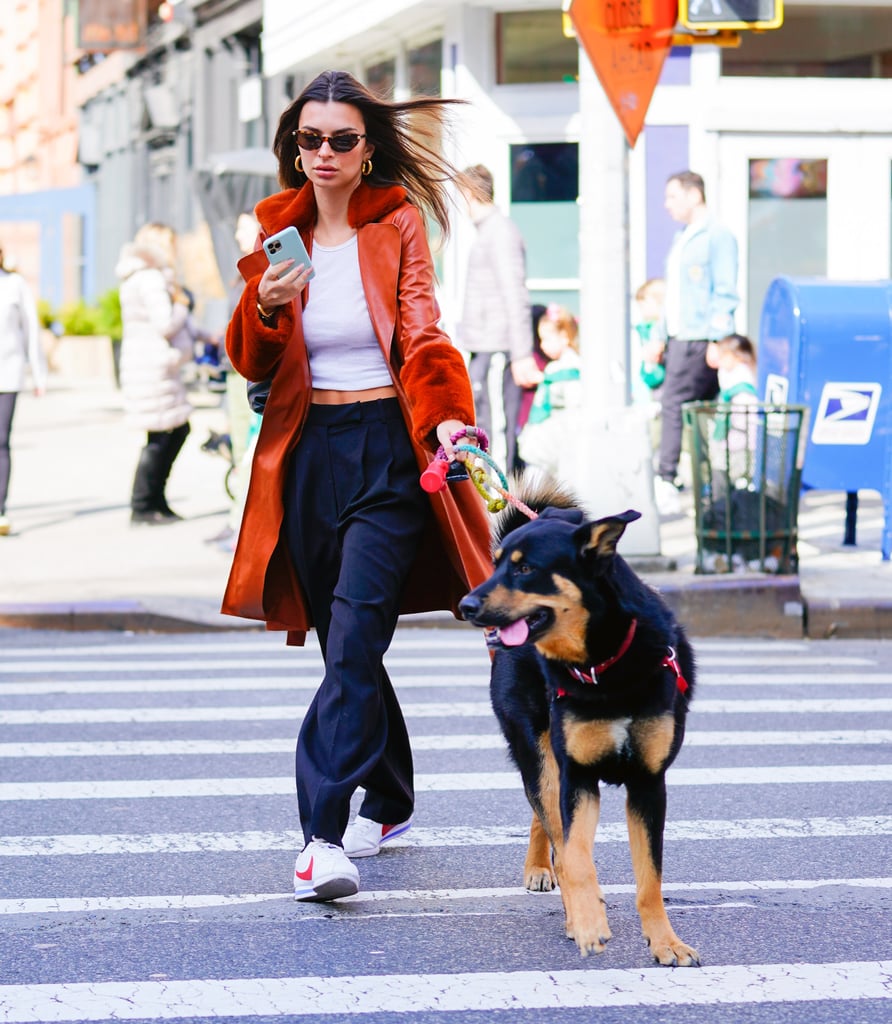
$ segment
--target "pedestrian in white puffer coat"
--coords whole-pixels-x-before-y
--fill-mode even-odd
[[[191,336],[185,328],[190,314],[187,297],[173,282],[175,234],[168,226],[154,223],[143,226],[133,241],[123,247],[116,270],[121,283],[119,289],[123,330],[120,367],[121,388],[127,422],[148,432],[136,470],[131,497],[131,522],[136,525],[161,525],[181,519],[168,506],[164,490],[173,464],[189,433],[189,418],[192,408],[181,374],[182,366],[193,357]]]
[[[5,510],[11,470],[10,437],[18,393],[25,389],[27,369],[30,365],[31,382],[36,395],[42,395],[46,389],[47,377],[47,364],[41,344],[38,322],[34,300],[24,279],[4,266],[2,249],[0,252],[0,536],[8,535],[12,529]]]

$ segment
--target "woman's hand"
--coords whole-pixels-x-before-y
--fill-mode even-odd
[[[290,259],[274,266],[270,265],[261,277],[258,287],[258,300],[265,309],[271,310],[285,305],[298,297],[309,281],[311,269],[308,265],[301,264],[291,267],[285,273],[281,273],[281,266],[294,263]]]
[[[456,451],[450,440],[451,436],[463,430],[472,431],[474,428],[457,420],[448,420],[440,423],[436,430],[437,438],[443,448],[447,461],[466,461],[469,453]]]

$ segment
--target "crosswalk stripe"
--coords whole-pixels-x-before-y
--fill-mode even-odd
[[[209,722],[232,721],[295,721],[307,710],[305,705],[154,707],[117,708],[11,709],[0,711],[0,725],[115,723]],[[892,698],[836,698],[832,699],[700,699],[694,705],[698,714],[750,714],[754,713],[819,714],[877,713],[892,711]],[[464,717],[490,717],[494,714],[489,700],[484,702],[406,703],[401,706],[406,718]]]
[[[290,795],[295,791],[292,777],[245,777],[240,778],[167,779],[94,781],[24,782],[0,784],[0,802],[52,800],[192,798]],[[717,768],[673,768],[666,774],[669,786],[764,785],[855,783],[892,781],[892,764],[849,764],[845,765]],[[444,772],[415,775],[415,792],[460,792],[521,789],[520,775],[515,772]]]
[[[9,683],[0,681],[0,697],[17,696],[135,693],[207,693],[317,690],[320,682],[320,673],[306,676],[290,674],[282,677],[264,676],[213,677],[209,678],[192,677],[91,680],[45,680]],[[804,674],[774,673],[736,674],[704,674],[698,677],[699,693],[714,686],[746,687],[807,686],[811,687],[868,686],[892,685],[892,673],[838,673],[831,676],[811,676]],[[446,673],[404,676],[391,673],[391,678],[397,690],[442,688],[447,690],[475,688],[486,689],[489,684],[488,672],[482,671],[478,674],[454,674]]]
[[[258,672],[274,670],[288,671],[319,671],[322,662],[315,654],[310,662],[306,658],[281,656],[269,658],[248,657],[243,659],[233,657],[200,659],[196,658],[163,660],[154,658],[150,664],[143,661],[137,663],[132,659],[75,660],[57,659],[27,661],[13,665],[7,664],[0,666],[0,677],[12,675],[96,673],[129,673],[145,670],[146,666],[156,671],[177,671],[188,670],[212,672],[243,669]],[[482,643],[479,654],[472,656],[449,654],[447,665],[451,668],[476,667],[488,672],[489,659]],[[431,657],[389,657],[385,662],[388,666],[408,668],[432,668]],[[444,659],[438,656],[432,663],[443,665]],[[871,664],[857,660],[854,664]]]
[[[164,741],[95,741],[0,743],[0,758],[36,758],[113,756],[117,757],[191,755],[216,756],[235,756],[294,753],[296,736],[271,739],[180,740]],[[505,741],[499,733],[475,735],[418,736],[412,739],[412,750],[492,750],[505,748]],[[889,735],[892,742],[892,730]]]
[[[0,759],[75,757],[209,756],[237,756],[293,753],[296,737],[290,736],[282,738],[205,740],[157,740],[16,742],[0,743]],[[870,745],[892,744],[892,730],[823,730],[790,732],[776,731],[692,731],[686,734],[685,743],[686,747]],[[414,751],[487,750],[505,749],[506,744],[500,733],[485,734],[423,735],[412,737],[412,746]]]
[[[316,657],[310,665],[305,660],[280,656],[271,658],[246,658],[242,660],[235,657],[198,659],[194,657],[187,659],[153,660],[150,667],[158,671],[173,671],[192,670],[205,672],[234,671],[241,667],[257,672],[279,669],[285,671],[317,669],[321,663]],[[0,666],[0,677],[55,673],[59,674],[94,673],[129,673],[145,670],[146,662],[135,663],[133,659],[69,660],[65,657],[12,663],[6,662]],[[747,658],[747,665],[752,668],[789,666],[797,669],[807,665],[824,669],[847,666],[870,666],[876,663],[871,659],[852,656],[825,656],[790,655],[766,658]],[[479,654],[471,656],[450,653],[447,660],[440,656],[406,657],[389,655],[384,661],[388,668],[424,668],[431,669],[444,664],[450,668],[478,668],[487,673],[489,662],[485,648],[481,645]],[[741,665],[741,657],[711,657],[707,655],[697,659],[703,669]]]
[[[193,655],[210,655],[252,653],[278,654],[284,659],[294,661],[313,653],[320,654],[315,634],[308,635],[306,646],[299,653],[284,646],[281,637],[247,639],[241,635],[225,634],[208,641],[181,639],[146,642],[124,638],[114,643],[102,644],[56,644],[53,652],[58,658],[71,657],[121,655],[124,651],[128,656]],[[441,629],[430,628],[422,637],[414,637],[405,629],[395,635],[389,650],[396,653],[408,650],[433,650],[435,643],[432,634],[440,638],[447,635],[450,650],[479,650],[483,642],[479,633],[471,629],[455,628],[444,634]],[[814,646],[805,641],[749,640],[745,643],[747,653],[808,652]],[[739,653],[741,644],[728,640],[704,638],[694,641],[695,651],[707,653],[730,652]],[[4,649],[4,658],[47,658],[47,647],[18,647],[7,645]]]
[[[0,916],[35,914],[111,911],[181,910],[276,901],[291,901],[293,895],[289,893],[164,895],[4,899],[0,901]],[[750,892],[800,890],[836,886],[860,888],[892,888],[892,878],[735,881],[685,883],[663,882],[664,893],[725,892],[746,893]],[[358,904],[408,900],[425,901],[493,900],[526,896],[528,891],[522,887],[422,890],[365,890],[356,895],[344,898],[341,902]],[[634,884],[602,884],[604,895],[628,895],[637,892]]]
[[[303,835],[296,830],[268,831],[177,833],[36,835],[0,836],[0,857],[174,854],[197,852],[234,853],[286,850],[293,851],[303,846]],[[868,815],[857,817],[768,818],[723,820],[697,819],[666,822],[666,841],[715,841],[857,837],[883,837],[892,835],[892,815]],[[389,847],[438,848],[445,847],[526,845],[529,836],[527,828],[485,827],[454,827],[430,828],[415,826],[408,835],[392,841]],[[625,824],[604,822],[598,827],[596,843],[628,842]]]
[[[0,899],[0,917],[36,914],[85,913],[128,911],[135,912],[159,910],[170,911],[233,906],[280,901],[290,903],[294,899],[291,892],[282,893],[165,895],[25,898]],[[736,880],[705,882],[662,882],[663,894],[726,893],[742,894],[781,891],[803,891],[831,887],[892,889],[892,877],[871,878],[781,879],[746,881]],[[340,902],[360,905],[399,901],[435,901],[440,902],[497,900],[528,896],[529,892],[522,886],[494,888],[392,890],[364,890],[353,896],[343,898]],[[605,896],[619,896],[636,894],[635,884],[601,884]],[[559,896],[559,890],[554,889],[552,895]]]
[[[664,968],[453,973],[352,976],[235,978],[0,986],[0,1016],[10,1024],[137,1019],[161,1014],[164,1019],[234,1017],[241,1019],[282,1015],[288,1018],[399,1012],[455,1012],[635,1006],[676,1006],[874,1000],[892,998],[892,960],[839,963],[783,963],[706,967],[670,973]]]

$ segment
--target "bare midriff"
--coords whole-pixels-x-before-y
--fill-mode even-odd
[[[352,391],[347,391],[320,389],[313,388],[311,398],[312,404],[331,405],[351,404],[358,402],[369,402],[384,399],[397,398],[396,388],[390,385],[367,389]]]

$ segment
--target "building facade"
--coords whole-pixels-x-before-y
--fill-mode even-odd
[[[5,237],[22,238],[20,261],[46,297],[95,293],[113,285],[118,249],[145,220],[165,220],[180,232],[191,286],[224,318],[224,292],[237,255],[230,238],[235,213],[275,187],[269,144],[281,110],[319,70],[344,67],[386,97],[423,92],[466,99],[443,146],[458,166],[484,162],[495,175],[497,201],[519,225],[527,242],[529,286],[534,299],[580,308],[580,293],[598,285],[583,279],[579,212],[606,187],[579,159],[586,124],[577,42],[564,34],[560,0],[377,0],[337,0],[311,5],[285,0],[178,0],[168,23],[158,17],[159,0],[148,0],[150,23],[142,49],[104,54],[74,49],[76,3],[59,0],[12,0],[16,15],[0,26],[0,212]],[[762,295],[778,272],[876,279],[892,275],[892,23],[885,0],[786,0],[785,26],[777,31],[745,34],[738,49],[702,45],[672,50],[649,108],[645,130],[625,159],[628,172],[628,286],[661,274],[674,226],[661,207],[664,182],[669,173],[689,166],[705,176],[710,207],[736,232],[741,249],[739,328],[756,335]],[[455,329],[461,305],[464,262],[474,229],[457,209],[453,239],[437,256],[445,320]]]

